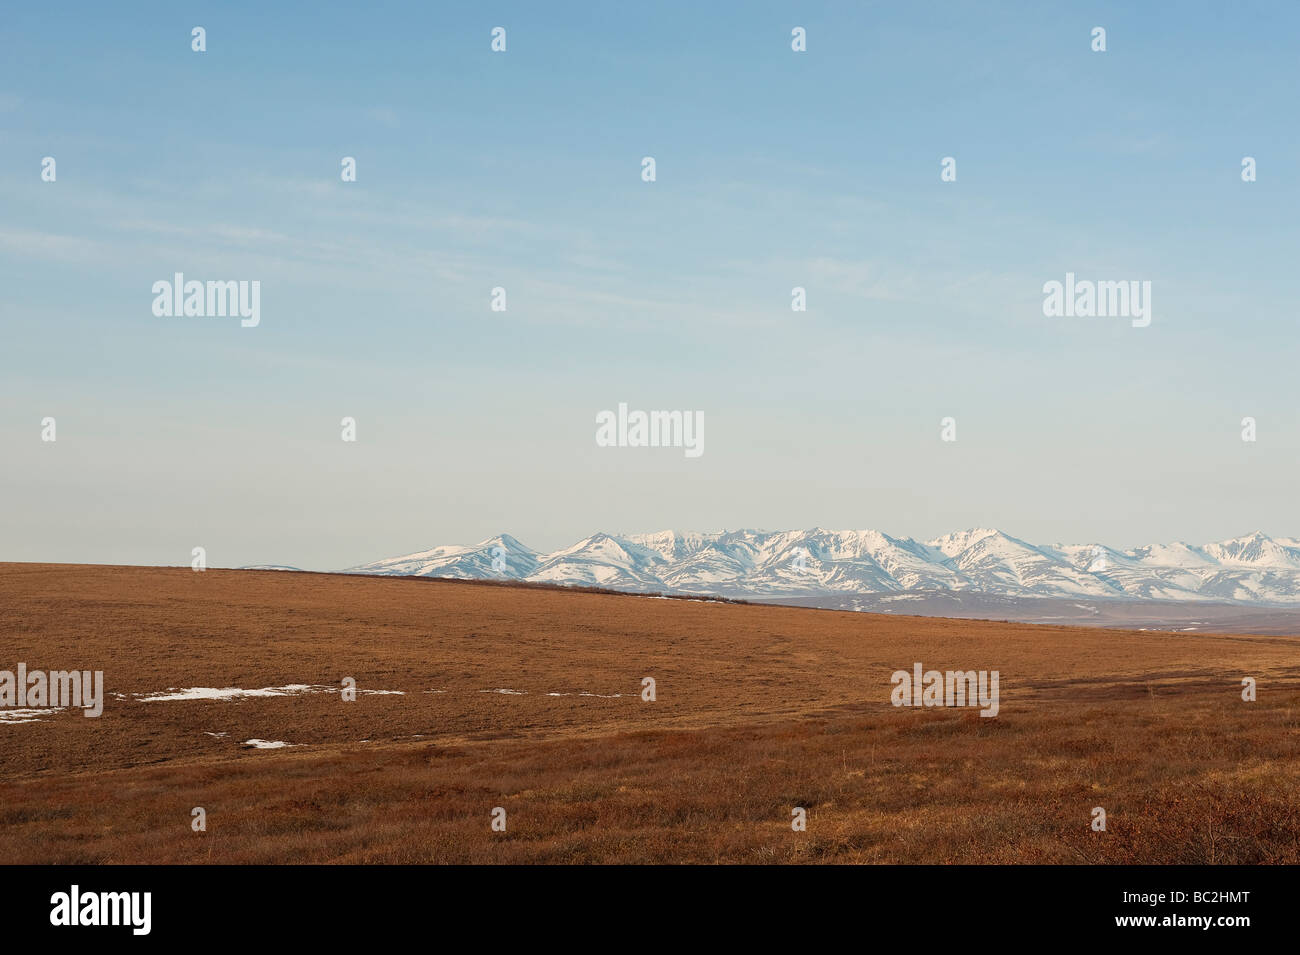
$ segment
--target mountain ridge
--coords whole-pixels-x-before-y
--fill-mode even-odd
[[[536,551],[504,532],[473,545],[446,545],[345,568],[344,573],[528,581],[577,586],[597,586],[629,591],[766,599],[915,592],[941,590],[1004,597],[1081,597],[1099,599],[1233,603],[1252,606],[1300,606],[1300,541],[1257,532],[1199,546],[1182,542],[1146,545],[1122,550],[1098,543],[1035,545],[994,528],[967,529],[923,541],[872,530],[833,530],[817,527],[809,530],[694,532],[668,530],[645,534],[618,535],[599,532],[551,553]]]

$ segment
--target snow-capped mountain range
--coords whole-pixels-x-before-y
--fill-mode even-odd
[[[504,533],[472,546],[449,545],[349,568],[346,573],[527,581],[631,591],[776,600],[831,595],[945,591],[1013,597],[1082,597],[1092,599],[1191,601],[1269,606],[1300,606],[1300,540],[1270,537],[1261,533],[1201,546],[1178,542],[1119,550],[1102,545],[1034,545],[994,529],[966,530],[923,542],[870,530],[838,531],[819,529],[774,532],[743,530],[720,533],[664,532],[622,536],[599,533],[553,553],[539,553]]]

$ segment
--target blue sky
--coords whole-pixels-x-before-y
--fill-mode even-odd
[[[90,4],[8,10],[0,44],[0,493],[0,559],[180,564],[201,544],[215,566],[276,561],[319,570],[506,531],[544,550],[598,531],[862,526],[922,538],[969,526],[995,526],[1035,542],[1212,540],[1256,530],[1298,536],[1295,270],[1299,11],[1290,4],[1178,4],[1174,13],[1119,4],[364,4],[133,4],[128,12]],[[1121,319],[1045,319],[1041,286],[1070,270],[1083,278],[1151,280],[1154,321],[1142,330]],[[704,411],[706,452],[595,447],[595,414],[618,405]],[[180,270],[190,278],[260,280],[262,323],[153,316],[151,284]],[[941,157],[957,158],[957,182],[939,182]],[[358,182],[340,182],[341,157],[357,158]],[[958,441],[939,441],[941,417],[957,418]],[[1259,181],[1241,182],[1241,157],[1257,158]],[[808,312],[790,311],[791,287],[807,288]],[[357,418],[358,442],[340,441],[341,417]],[[1240,441],[1244,415],[1258,419],[1258,442]],[[808,52],[790,51],[792,27],[807,28]],[[1108,52],[1090,51],[1092,27],[1106,27]],[[39,440],[44,416],[57,418],[58,442]],[[490,51],[492,27],[507,28],[507,52]],[[494,286],[507,288],[508,311],[488,309]],[[641,181],[641,157],[656,157],[658,181]],[[58,181],[40,181],[43,156],[56,157]],[[202,25],[208,52],[190,51],[190,28]]]

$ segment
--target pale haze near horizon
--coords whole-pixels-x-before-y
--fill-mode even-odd
[[[1024,3],[990,8],[759,4],[550,11],[522,4],[442,11],[321,10],[310,5],[139,6],[129,16],[81,3],[66,20],[15,7],[0,42],[0,449],[0,560],[186,565],[198,545],[215,567],[270,562],[324,570],[505,532],[544,552],[597,532],[865,527],[922,540],[965,527],[995,527],[1034,543],[1213,541],[1254,531],[1299,537],[1294,250],[1300,155],[1294,123],[1296,10],[1269,5],[1187,5],[1176,17],[1105,3],[1070,12]],[[180,271],[190,278],[261,281],[261,323],[153,316],[151,285]],[[1082,278],[1151,280],[1153,320],[1044,318],[1041,286],[1069,272]],[[706,450],[597,448],[595,415],[618,406],[703,411]],[[1089,50],[1092,26],[1107,27],[1108,52]],[[341,157],[357,158],[357,183],[339,181]],[[790,51],[791,27],[807,28],[808,52]],[[1257,158],[1259,181],[1241,182],[1241,157]],[[957,158],[957,182],[939,182],[942,157]],[[193,25],[207,29],[207,53],[189,50]],[[792,287],[807,288],[808,312],[790,311]],[[488,48],[495,25],[507,27],[507,53]],[[357,419],[358,442],[340,441],[342,417]],[[656,157],[657,182],[641,181],[641,157]],[[1241,441],[1242,417],[1257,418],[1258,441]],[[40,181],[43,156],[57,159],[57,182]],[[57,418],[58,442],[40,441],[44,417]],[[943,417],[956,418],[958,441],[940,442]],[[508,311],[489,310],[495,286],[507,288]]]

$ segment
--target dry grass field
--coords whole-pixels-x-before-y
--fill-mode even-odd
[[[98,720],[68,709],[25,723],[0,722],[0,863],[1300,863],[1300,638],[1133,632],[875,615],[424,580],[245,571],[0,564],[0,669],[102,669],[108,700]],[[890,673],[919,661],[928,669],[999,670],[1002,704],[995,720],[973,709],[892,707]],[[337,687],[350,676],[362,692],[350,703],[332,689],[265,697],[148,701],[142,696],[185,688]],[[1258,702],[1240,699],[1244,675],[1258,680]],[[807,809],[808,831],[791,831],[791,808]],[[1107,810],[1107,832],[1089,829],[1095,806]],[[206,809],[207,831],[191,830],[192,807]],[[490,828],[494,806],[507,810],[506,832]],[[645,676],[656,680],[656,701],[640,698]],[[253,749],[250,738],[293,744],[280,749]]]

